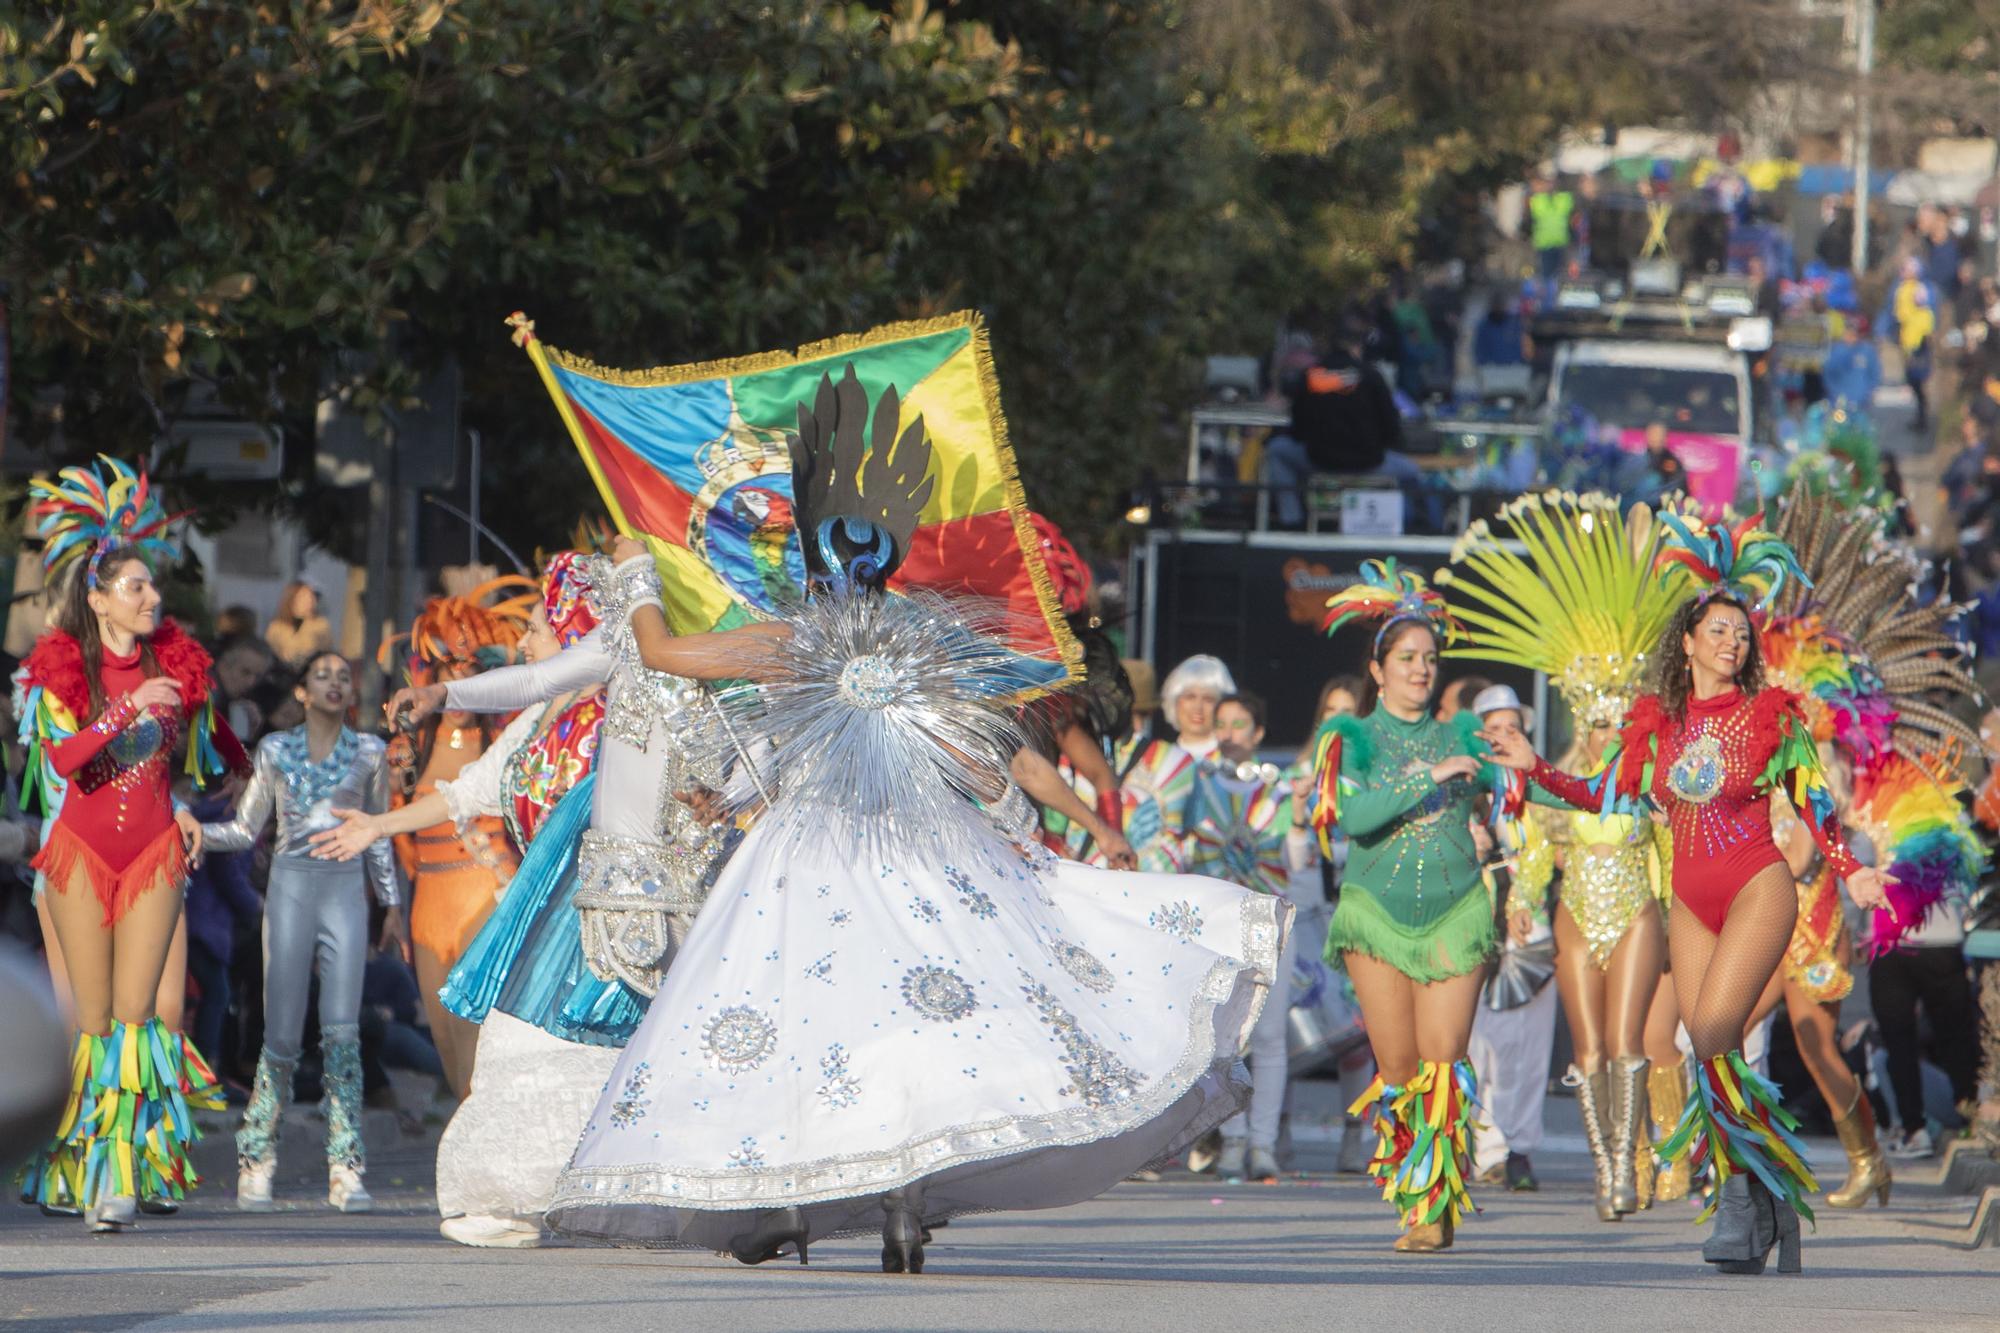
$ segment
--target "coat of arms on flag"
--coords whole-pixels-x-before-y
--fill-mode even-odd
[[[1019,643],[1025,676],[1041,691],[1068,683],[1082,656],[1065,623],[1030,520],[1009,443],[985,329],[975,313],[887,326],[860,335],[747,358],[638,371],[613,371],[539,343],[530,320],[517,313],[508,321],[534,361],[618,528],[647,542],[661,564],[668,618],[677,634],[739,626],[805,594],[805,559],[795,524],[787,434],[798,430],[801,404],[810,409],[823,376],[839,382],[852,370],[872,406],[895,388],[899,432],[921,416],[935,455],[933,485],[905,560],[889,586],[921,586],[1003,602],[1031,632]]]

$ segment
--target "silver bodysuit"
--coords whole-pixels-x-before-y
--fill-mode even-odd
[[[385,906],[399,905],[401,895],[389,844],[380,840],[367,851],[361,865],[313,858],[310,836],[340,824],[332,809],[356,809],[377,815],[387,809],[387,771],[382,740],[343,728],[327,758],[315,764],[310,757],[305,727],[267,736],[256,748],[252,776],[230,821],[203,824],[204,849],[219,853],[249,849],[276,813],[276,829],[264,920],[266,1049],[279,1060],[296,1060],[300,1053],[310,980],[316,970],[321,981],[320,1016],[322,1038],[332,1041],[350,1040],[357,1029],[369,941],[367,889]]]
[[[583,638],[541,663],[496,669],[447,685],[445,709],[502,713],[601,683],[607,704],[596,757],[591,829],[581,839],[574,903],[581,912],[585,961],[602,980],[618,979],[642,994],[653,995],[669,955],[702,904],[712,870],[725,847],[725,830],[704,823],[675,794],[699,786],[721,788],[717,764],[688,746],[699,711],[707,706],[701,685],[644,667],[628,621],[633,608],[658,603],[657,577],[644,556],[614,568],[601,557],[591,557],[586,571],[601,624]]]

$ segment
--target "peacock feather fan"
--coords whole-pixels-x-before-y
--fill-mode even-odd
[[[1924,603],[1915,594],[1923,564],[1910,548],[1886,539],[1878,514],[1845,506],[1834,497],[1796,484],[1780,505],[1775,532],[1794,547],[1807,578],[1781,588],[1773,598],[1761,640],[1769,646],[1772,626],[1793,626],[1784,632],[1795,637],[1805,631],[1796,623],[1808,616],[1831,636],[1823,651],[1845,654],[1856,683],[1849,699],[1875,693],[1893,716],[1891,743],[1908,757],[1937,752],[1952,744],[1976,752],[1980,740],[1971,726],[1939,704],[1950,697],[1976,698],[1978,691],[1952,626],[1964,609],[1940,597]],[[1814,686],[1781,670],[1778,681],[1802,692]],[[1850,756],[1866,763],[1871,754],[1859,750]]]
[[[1573,715],[1584,724],[1619,722],[1630,705],[1647,661],[1687,590],[1687,578],[1676,572],[1654,572],[1664,530],[1644,504],[1624,513],[1609,496],[1550,491],[1521,497],[1500,510],[1499,519],[1523,553],[1509,549],[1483,520],[1472,525],[1453,550],[1452,565],[1438,575],[1457,617],[1466,625],[1469,645],[1452,650],[1451,656],[1503,662],[1546,673],[1554,681]]]
[[[80,559],[85,559],[89,586],[96,587],[97,565],[108,551],[120,547],[136,547],[155,566],[177,560],[180,548],[167,534],[172,524],[185,515],[167,513],[145,474],[117,459],[101,454],[97,465],[62,468],[55,483],[39,477],[31,481],[29,513],[43,542],[42,560],[50,582]]]
[[[1442,644],[1457,641],[1462,631],[1443,595],[1428,585],[1419,573],[1400,567],[1394,558],[1364,560],[1359,567],[1360,579],[1328,598],[1321,632],[1330,635],[1348,623],[1379,622],[1383,629],[1399,620],[1421,620],[1430,626]]]

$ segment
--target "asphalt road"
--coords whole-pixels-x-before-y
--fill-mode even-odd
[[[486,1333],[649,1330],[1157,1330],[1238,1328],[1473,1329],[1993,1329],[2000,1326],[2000,1252],[1953,1248],[1953,1230],[1968,1218],[1971,1201],[1901,1180],[1891,1208],[1850,1215],[1822,1209],[1818,1232],[1807,1236],[1803,1278],[1720,1278],[1699,1262],[1692,1206],[1674,1205],[1612,1226],[1596,1223],[1588,1205],[1573,1102],[1552,1098],[1538,1195],[1481,1192],[1484,1214],[1464,1226],[1457,1249],[1437,1257],[1395,1256],[1389,1212],[1360,1177],[1334,1175],[1332,1136],[1306,1124],[1297,1175],[1276,1186],[1230,1186],[1176,1172],[1159,1184],[1124,1184],[1096,1201],[1069,1209],[962,1219],[936,1236],[923,1277],[881,1275],[876,1245],[856,1239],[815,1246],[809,1268],[784,1261],[753,1270],[705,1253],[606,1250],[469,1251],[439,1239],[428,1193],[432,1135],[399,1138],[370,1123],[375,1213],[341,1217],[322,1204],[315,1125],[293,1122],[278,1214],[243,1216],[228,1205],[227,1133],[213,1135],[214,1180],[178,1218],[149,1220],[138,1233],[101,1239],[22,1207],[0,1211],[0,1326],[55,1330],[476,1329]],[[1821,1141],[1813,1155],[1838,1178],[1838,1149]],[[1309,1084],[1312,1120],[1329,1107],[1326,1085]]]

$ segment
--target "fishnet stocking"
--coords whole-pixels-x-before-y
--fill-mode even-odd
[[[1779,862],[1758,873],[1740,889],[1728,909],[1722,932],[1715,935],[1685,906],[1670,912],[1670,940],[1674,979],[1683,1020],[1699,1060],[1740,1048],[1750,1017],[1791,940],[1797,912],[1796,890],[1789,868]]]

